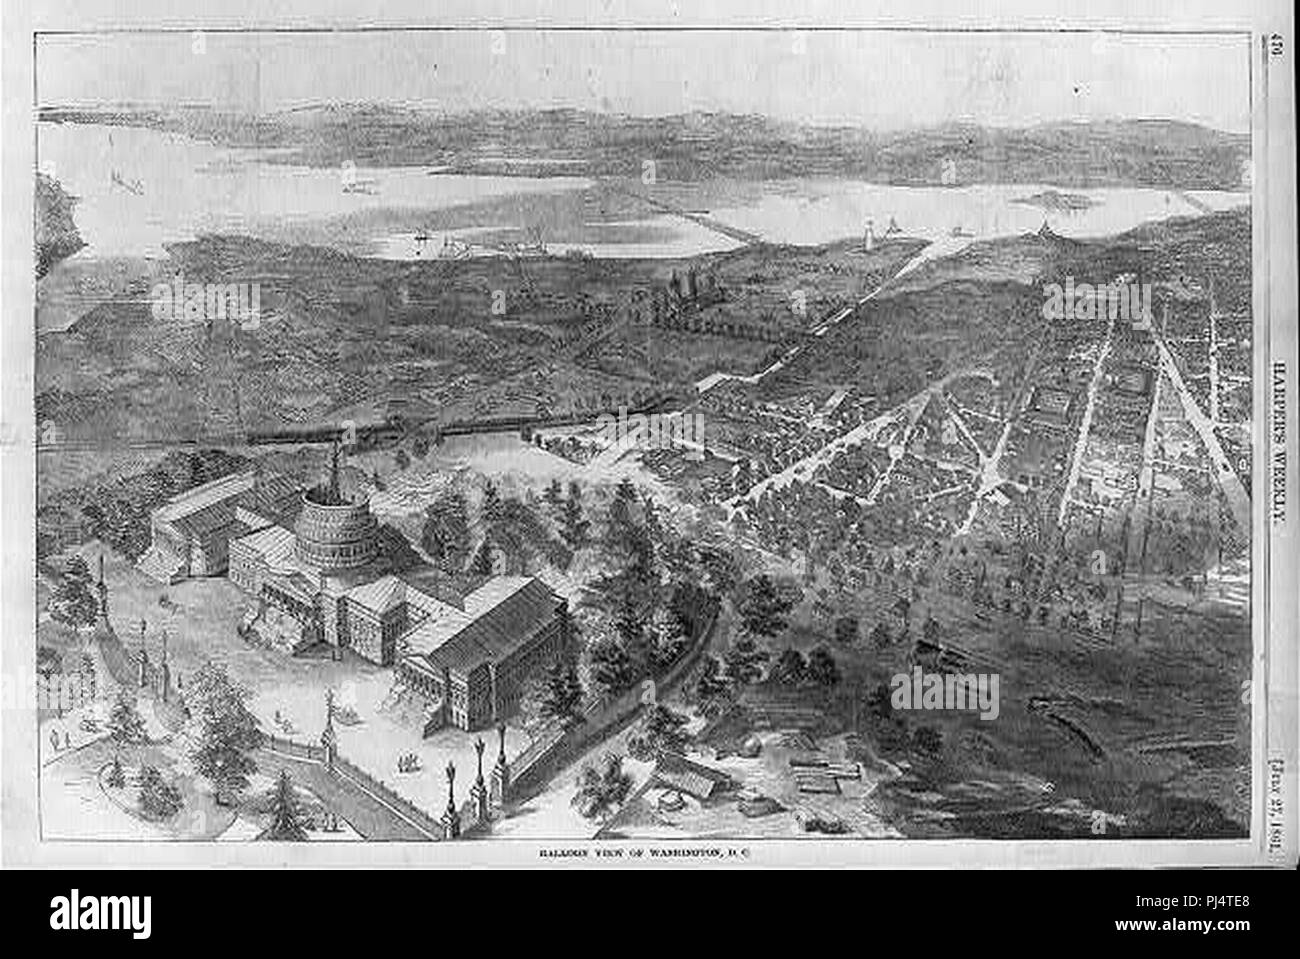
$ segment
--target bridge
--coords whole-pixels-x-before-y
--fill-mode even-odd
[[[762,237],[721,222],[703,213],[689,210],[669,201],[653,198],[621,186],[609,184],[612,191],[638,200],[658,210],[693,222],[711,231],[746,245],[760,244],[766,242]]]

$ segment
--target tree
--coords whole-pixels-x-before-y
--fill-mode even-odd
[[[462,569],[471,547],[471,536],[467,502],[461,493],[450,493],[441,496],[428,506],[421,536],[421,545],[426,554],[447,572],[457,572]]]
[[[68,561],[66,573],[54,590],[48,605],[50,616],[57,622],[75,628],[94,625],[98,617],[99,603],[94,591],[91,573],[83,557],[74,554]]]
[[[616,754],[605,754],[598,766],[585,765],[580,773],[577,792],[571,803],[585,819],[604,818],[625,800],[633,785],[632,777],[622,767],[623,757]]]
[[[398,448],[394,455],[394,459],[395,465],[398,471],[405,471],[410,465],[410,458],[404,449]]]
[[[792,648],[787,648],[779,656],[772,670],[772,676],[776,681],[786,685],[796,685],[802,682],[806,677],[808,663],[804,656],[799,650]]]
[[[892,692],[889,684],[881,683],[874,689],[867,702],[867,708],[875,739],[882,748],[890,750],[905,750],[910,743],[908,723],[903,716],[894,712],[892,705]]]
[[[844,616],[836,620],[835,627],[835,639],[839,644],[849,645],[857,642],[859,635],[859,623],[857,618],[852,616]]]
[[[937,621],[927,614],[922,630],[923,639],[932,644],[937,644],[939,639],[941,630]]]
[[[139,801],[141,809],[148,817],[157,820],[165,820],[171,818],[182,806],[181,797],[177,789],[166,782],[159,771],[154,766],[146,765],[141,768],[140,777],[140,792]]]
[[[628,751],[634,758],[644,761],[652,761],[661,751],[684,754],[691,737],[683,730],[690,718],[656,702],[640,721],[628,741]]]
[[[619,643],[611,638],[603,638],[593,645],[590,652],[590,679],[602,697],[611,697],[631,687],[635,679],[631,661],[627,653]]]
[[[291,780],[286,770],[281,769],[271,803],[271,823],[259,838],[274,841],[304,841],[308,838],[306,825],[295,795]]]
[[[216,801],[223,805],[230,805],[248,785],[248,777],[258,768],[250,753],[262,745],[263,737],[256,720],[244,703],[252,693],[230,679],[223,664],[208,662],[195,673],[188,685],[187,702],[197,707],[199,729],[198,742],[191,755],[198,771],[213,783]]]
[[[36,660],[36,673],[48,682],[55,675],[62,672],[63,662],[62,655],[54,648],[41,645],[37,647]]]
[[[828,687],[836,685],[841,681],[841,674],[837,664],[831,652],[826,647],[818,647],[811,652],[808,661],[808,678],[819,686]]]
[[[872,630],[870,636],[870,640],[875,647],[882,648],[889,646],[892,640],[888,629],[883,622],[878,622]]]
[[[583,517],[580,488],[576,482],[570,482],[567,501],[563,502],[560,534],[569,548],[576,551],[587,543],[589,522]]]
[[[557,478],[552,480],[543,496],[543,498],[549,510],[553,516],[557,515],[563,507],[563,489],[560,480]]]
[[[579,719],[584,692],[573,662],[557,661],[546,672],[539,711],[540,717],[545,720],[557,720],[568,725]]]
[[[627,655],[630,667],[634,677],[642,675],[652,666],[652,646],[647,637],[645,624],[630,593],[625,593],[620,603],[619,612],[615,623],[620,645]]]
[[[880,683],[873,690],[867,700],[868,713],[876,719],[887,720],[893,718],[892,691],[890,685],[886,683]]]
[[[649,631],[649,651],[652,669],[660,671],[676,660],[684,651],[689,643],[683,620],[674,611],[660,607],[653,613]]]
[[[145,742],[147,737],[143,720],[137,710],[136,697],[124,686],[119,692],[110,713],[107,725],[112,740],[117,747]]]
[[[484,538],[475,554],[470,566],[470,572],[479,576],[491,576],[494,570],[491,542]]]
[[[659,517],[659,511],[652,497],[648,493],[642,497],[642,509],[646,534],[652,542],[664,540],[664,530]]]
[[[489,481],[485,486],[479,510],[480,523],[484,525],[490,525],[496,522],[501,517],[501,502],[499,492],[495,484]]]
[[[761,574],[748,581],[739,609],[746,631],[759,636],[773,637],[784,631],[788,625],[786,616],[794,604],[790,598],[780,595],[769,575]]]
[[[716,712],[724,702],[730,690],[730,686],[726,680],[724,663],[715,656],[710,655],[703,661],[695,686],[695,695],[706,713]]]
[[[916,729],[913,735],[913,744],[918,751],[933,756],[941,752],[943,743],[942,734],[938,729],[930,726],[923,726]]]
[[[412,451],[417,458],[424,459],[427,455],[430,449],[430,445],[428,437],[425,434],[421,433],[415,436],[412,442]]]
[[[728,649],[724,656],[727,679],[734,685],[738,687],[752,684],[761,678],[763,673],[763,665],[770,657],[770,652],[758,646],[752,637],[743,633]]]
[[[124,772],[119,758],[115,756],[113,760],[106,778],[107,785],[113,788],[123,788],[126,783]]]

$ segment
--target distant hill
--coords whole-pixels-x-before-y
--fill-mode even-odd
[[[778,121],[761,116],[698,112],[664,117],[637,117],[562,109],[534,111],[482,111],[451,115],[402,107],[372,104],[320,106],[248,117],[200,108],[41,109],[42,122],[118,124],[172,131],[232,147],[273,147],[276,161],[321,166],[431,165],[453,172],[641,177],[649,160],[661,180],[694,181],[717,177],[752,179],[804,176],[851,177],[884,184],[957,186],[978,183],[1037,183],[1074,188],[1115,186],[1233,190],[1242,188],[1243,160],[1249,155],[1249,137],[1176,121],[1147,119],[1081,123],[1058,122],[1017,129],[992,128],[966,123],[884,134],[856,127],[821,127]]]
[[[1150,269],[1168,273],[1176,272],[1176,260],[1197,251],[1214,250],[1222,262],[1249,257],[1251,209],[1238,208],[1200,216],[1177,217],[1142,225],[1113,236],[1083,240],[1059,236],[1045,224],[1035,232],[974,242],[956,254],[928,261],[893,284],[880,296],[883,301],[954,283],[1018,284],[1031,286],[1072,273],[1082,274],[1100,269],[1104,276],[1128,271],[1136,259],[1145,262]]]

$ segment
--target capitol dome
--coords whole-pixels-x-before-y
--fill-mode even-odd
[[[339,496],[327,487],[310,490],[303,494],[303,507],[295,525],[297,557],[300,561],[322,571],[346,569],[362,566],[374,559],[378,549],[376,520],[370,511],[368,498],[360,496],[351,501]]]

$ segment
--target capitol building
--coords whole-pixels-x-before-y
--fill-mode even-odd
[[[239,629],[245,638],[291,655],[325,644],[340,653],[346,650],[380,666],[395,666],[395,679],[409,694],[425,700],[426,732],[445,724],[473,730],[501,722],[517,710],[525,682],[566,653],[571,641],[567,603],[533,576],[492,576],[460,595],[429,566],[396,566],[382,547],[380,530],[365,491],[343,492],[336,455],[326,483],[287,493],[284,477],[267,478],[254,472],[182,493],[156,511],[154,556],[141,564],[142,571],[171,583],[193,575],[224,575],[251,598]],[[201,554],[204,561],[180,564],[177,556]]]

